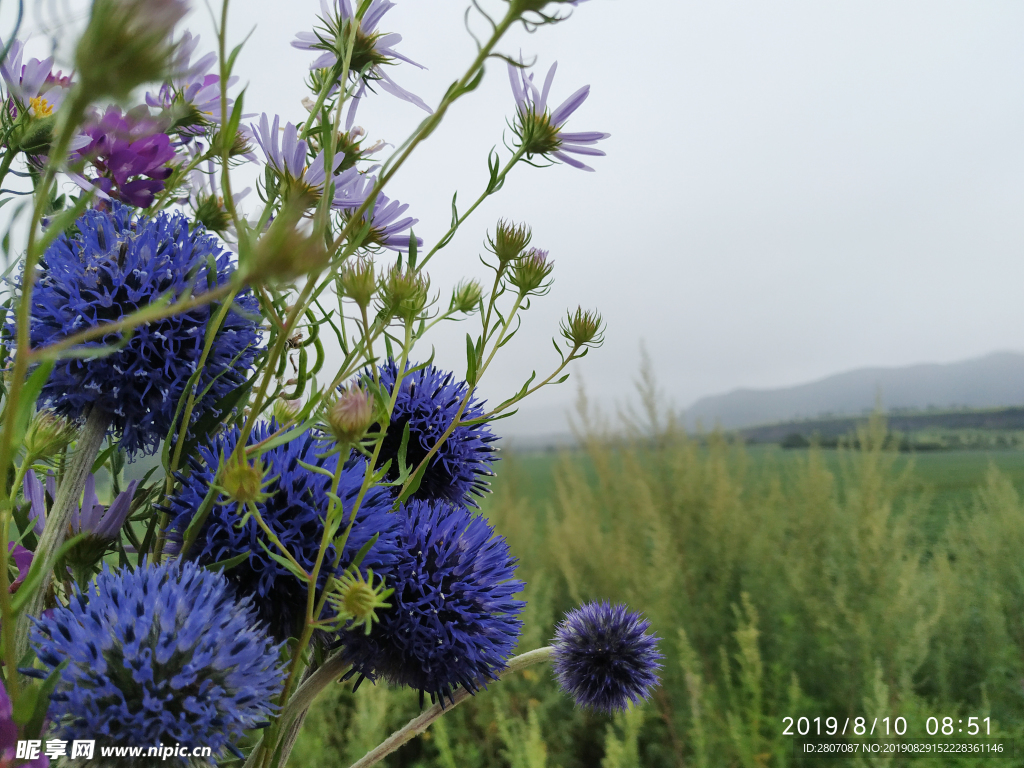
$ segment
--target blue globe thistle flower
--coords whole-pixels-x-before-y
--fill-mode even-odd
[[[454,374],[429,366],[403,377],[389,427],[381,448],[379,465],[391,459],[387,480],[395,481],[400,473],[398,456],[406,424],[410,428],[405,461],[415,469],[451,424],[467,391],[466,381],[453,383]],[[490,466],[496,458],[491,443],[498,439],[487,424],[457,427],[429,462],[414,498],[429,500],[444,500],[456,505],[478,506],[473,499],[488,491],[487,477],[493,476]],[[393,392],[398,370],[397,362],[391,360],[380,367],[380,384],[389,393]],[[463,421],[484,416],[483,402],[471,397],[462,416]],[[372,381],[372,374],[363,373],[362,382]],[[370,431],[380,431],[375,425]]]
[[[393,587],[392,608],[379,614],[380,620],[368,636],[361,629],[340,634],[347,660],[353,664],[351,673],[374,680],[379,676],[392,683],[409,686],[444,702],[458,685],[472,692],[496,677],[514,651],[522,624],[518,617],[525,603],[513,598],[525,585],[514,578],[515,561],[504,538],[496,534],[484,517],[446,503],[412,500],[402,508],[403,526],[399,534],[400,555],[396,565],[383,573],[388,587]]]
[[[180,296],[191,284],[202,290],[227,283],[233,270],[231,256],[201,226],[191,230],[185,215],[161,213],[151,220],[137,217],[130,208],[115,202],[109,211],[91,210],[79,217],[75,229],[59,236],[42,257],[32,300],[30,336],[32,347],[44,346],[87,328],[118,320],[169,293]],[[114,353],[88,359],[74,358],[59,360],[40,395],[40,406],[48,404],[61,415],[80,420],[92,406],[110,414],[112,431],[121,436],[121,446],[130,456],[154,452],[172,425],[176,406],[201,357],[211,308],[204,306],[138,327],[126,345]],[[229,311],[213,345],[199,387],[204,388],[213,380],[211,390],[197,403],[194,419],[243,382],[259,350],[261,334],[254,318]],[[239,294],[235,302],[247,313],[258,314],[258,301],[249,291]],[[123,337],[110,333],[107,338],[80,345],[99,349]],[[4,327],[7,338],[16,336],[12,317]],[[216,263],[216,274],[208,274],[208,259]]]
[[[186,553],[186,558],[207,566],[248,552],[248,560],[226,571],[226,576],[241,595],[252,595],[259,618],[267,624],[272,635],[280,640],[299,634],[306,609],[308,586],[267,554],[260,541],[275,549],[252,517],[240,528],[236,502],[225,500],[215,503],[195,542]],[[334,444],[318,441],[313,434],[307,433],[302,437],[272,449],[261,456],[271,482],[263,488],[264,500],[255,502],[261,517],[304,568],[311,572],[319,552],[331,487],[331,478],[304,468],[299,461],[335,472],[339,455],[328,455]],[[384,571],[397,561],[396,537],[401,518],[390,512],[394,500],[387,488],[373,487],[364,496],[341,558],[338,574],[376,533],[380,536],[361,562],[360,570]],[[198,451],[199,455],[191,460],[191,471],[169,503],[172,519],[168,540],[177,548],[215,477],[221,455],[229,456],[236,446],[241,431],[233,429]],[[338,490],[346,515],[346,525],[363,480],[366,462],[359,458],[343,470]],[[259,443],[277,430],[276,422],[255,425],[249,444]],[[333,543],[327,551],[317,585],[323,589],[336,553]]]
[[[249,600],[236,602],[224,576],[191,563],[166,563],[160,566],[145,565],[136,571],[104,569],[85,593],[76,588],[67,607],[58,607],[36,622],[30,638],[48,674],[65,661],[49,712],[58,738],[66,740],[86,739],[119,746],[145,746],[180,743],[210,746],[217,755],[270,715],[283,678],[278,650],[255,620]]]
[[[609,713],[626,708],[629,702],[635,703],[648,697],[652,688],[658,684],[658,672],[663,655],[657,651],[657,637],[646,632],[651,624],[638,613],[629,611],[625,604],[612,605],[607,602],[593,602],[569,612],[556,630],[552,659],[555,673],[561,687],[581,705]]]

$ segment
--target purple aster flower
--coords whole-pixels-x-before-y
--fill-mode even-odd
[[[394,33],[386,34],[377,30],[382,17],[396,4],[388,0],[373,0],[359,24],[350,61],[349,78],[354,83],[361,79],[364,86],[372,87],[375,82],[383,90],[428,112],[433,111],[422,99],[397,85],[386,72],[385,67],[400,60],[424,70],[424,67],[395,50],[394,46],[401,42],[402,36]],[[344,55],[354,14],[350,0],[336,0],[332,3],[321,0],[321,25],[312,32],[301,31],[291,45],[301,50],[324,51],[311,65],[310,69],[327,69],[335,66]]]
[[[549,110],[548,97],[557,66],[557,62],[550,67],[541,90],[534,83],[534,74],[527,76],[525,67],[508,64],[509,77],[517,106],[517,120],[512,128],[519,140],[519,146],[524,149],[528,158],[537,155],[550,159],[554,158],[579,169],[590,171],[595,170],[570,155],[604,156],[605,152],[594,147],[598,141],[608,138],[611,134],[596,132],[567,132],[563,130],[568,119],[588,98],[590,90],[589,84],[579,89],[553,110]]]
[[[107,565],[86,591],[74,590],[67,607],[58,607],[36,622],[30,638],[47,674],[64,662],[49,712],[58,739],[96,739],[102,745],[135,746],[182,743],[210,746],[217,757],[255,727],[271,713],[283,679],[277,649],[257,622],[249,599],[236,601],[225,576],[190,563],[169,562],[157,567],[146,564],[137,570],[112,572]]]
[[[57,238],[40,261],[32,303],[30,337],[33,348],[57,341],[84,329],[115,321],[167,295],[177,298],[187,290],[203,290],[227,283],[234,269],[230,254],[199,226],[191,230],[186,215],[161,213],[152,219],[137,218],[128,207],[115,202],[111,211],[90,210],[77,220],[75,228]],[[138,327],[120,350],[90,358],[68,358],[58,361],[41,393],[41,405],[49,403],[58,414],[77,421],[91,408],[102,408],[111,418],[111,431],[121,436],[121,446],[130,456],[154,451],[173,424],[176,407],[202,355],[211,309],[206,305]],[[198,401],[194,417],[217,410],[216,402],[243,383],[260,347],[257,300],[248,290],[235,297],[236,310],[229,312],[213,343],[198,388],[207,393]],[[79,347],[103,349],[123,337],[119,332]],[[8,340],[16,336],[12,318],[4,328]],[[217,272],[208,272],[211,260]]]
[[[260,541],[274,549],[252,517],[240,528],[236,503],[223,498],[215,504],[196,540],[185,557],[204,566],[248,553],[248,560],[226,571],[226,576],[241,595],[252,595],[257,616],[266,623],[272,635],[280,640],[299,634],[306,609],[308,586],[267,554]],[[306,571],[312,570],[319,551],[331,489],[331,478],[304,468],[299,461],[334,472],[339,458],[331,443],[318,441],[310,432],[304,436],[262,454],[268,478],[274,478],[263,490],[266,498],[255,503],[263,519]],[[350,564],[353,557],[374,535],[381,535],[360,564],[362,571],[385,569],[395,561],[398,517],[390,513],[392,498],[387,489],[377,487],[369,489],[358,510],[336,576]],[[185,532],[214,479],[221,457],[231,455],[240,436],[237,428],[198,450],[198,456],[192,459],[189,476],[181,478],[181,488],[168,504],[173,517],[168,538],[179,549]],[[338,491],[345,511],[349,515],[363,482],[365,462],[360,458],[344,469]],[[277,427],[274,422],[256,425],[249,444],[265,440]],[[318,586],[323,587],[331,568],[327,564],[321,569]],[[332,564],[336,551],[331,543],[325,557],[325,563]]]
[[[24,61],[24,43],[14,39],[6,57],[0,65],[0,73],[16,106],[16,111],[26,110],[32,117],[41,118],[49,117],[58,109],[69,91],[71,84],[70,77],[63,76],[61,72],[53,73],[53,56],[43,60],[32,58]],[[0,40],[0,48],[4,44]]]
[[[73,507],[71,519],[71,534],[87,533],[95,539],[107,542],[116,540],[129,514],[132,500],[139,481],[132,481],[126,490],[117,495],[109,507],[100,503],[95,492],[95,477],[91,472],[86,478],[83,501]],[[46,489],[34,472],[28,472],[24,479],[24,495],[30,502],[30,516],[34,521],[34,530],[38,533],[42,532],[46,517],[47,507],[44,494],[48,492],[52,501],[56,496],[56,489],[52,474],[48,475]]]
[[[555,675],[564,691],[570,694],[578,704],[608,713],[625,709],[630,702],[636,703],[649,697],[651,689],[656,686],[663,656],[657,649],[657,637],[647,633],[651,623],[622,604],[612,605],[607,602],[593,602],[569,612],[558,627],[552,644],[554,648],[552,657]]]
[[[410,206],[388,198],[382,191],[377,195],[370,218],[371,226],[361,246],[371,248],[378,247],[406,253],[409,249],[412,236],[409,231],[420,219],[403,216]],[[369,195],[377,181],[373,176],[361,175],[347,191],[346,208],[353,209],[359,206]],[[423,246],[422,238],[416,237],[417,246]]]
[[[179,43],[173,65],[173,77],[156,92],[146,92],[146,102],[149,106],[173,112],[175,119],[175,124],[184,139],[204,133],[207,127],[220,125],[222,120],[220,93],[220,77],[209,72],[217,62],[217,55],[211,51],[192,64],[191,58],[201,39],[186,30]],[[232,76],[228,82],[229,88],[238,81],[238,76]],[[234,100],[228,97],[227,108],[231,110]]]
[[[327,180],[326,161],[326,152],[322,150],[311,163],[307,162],[309,148],[307,142],[299,138],[298,128],[290,122],[281,130],[280,119],[277,115],[271,125],[267,114],[263,113],[259,126],[252,126],[254,137],[264,152],[268,165],[286,186],[286,192],[293,190],[319,197],[323,192]],[[333,182],[335,186],[335,195],[331,206],[336,209],[348,209],[358,207],[366,197],[357,197],[364,188],[358,170],[353,167],[337,173],[346,156],[341,152],[334,154]]]
[[[117,200],[139,208],[147,208],[154,202],[156,194],[164,189],[164,183],[173,171],[169,164],[177,157],[170,139],[161,129],[161,123],[150,115],[148,106],[136,107],[123,115],[119,107],[109,106],[103,114],[93,110],[81,131],[92,140],[76,154],[91,163],[97,174],[95,178],[88,179],[73,173],[68,175],[87,192],[96,189],[101,198]]]
[[[10,593],[14,594],[27,577],[34,556],[32,552],[20,544],[13,542],[9,542],[8,547],[9,556],[13,559],[18,571],[18,576],[10,585],[9,589]],[[36,532],[41,533],[41,530]]]
[[[454,374],[429,366],[403,377],[389,426],[381,448],[379,465],[391,461],[386,480],[395,481],[400,473],[398,456],[405,429],[410,429],[405,458],[409,466],[416,468],[444,432],[449,428],[468,389],[466,382],[454,382]],[[476,506],[473,496],[479,497],[487,490],[496,448],[491,445],[497,438],[485,423],[457,427],[429,462],[414,498],[429,500],[443,500],[458,505]],[[398,370],[397,362],[391,360],[380,367],[380,383],[387,393],[393,392]],[[461,419],[467,421],[484,416],[483,402],[471,397]],[[372,374],[366,371],[361,378],[365,386],[372,381]],[[369,433],[379,432],[379,425],[372,425]]]
[[[380,619],[368,636],[362,629],[340,634],[345,655],[353,666],[349,674],[374,680],[379,676],[392,683],[409,686],[444,702],[459,685],[472,693],[497,676],[513,653],[522,624],[519,615],[525,603],[513,598],[525,585],[514,578],[515,561],[504,538],[496,534],[485,518],[447,503],[412,500],[399,511],[403,521],[399,536],[400,554],[396,565],[382,572],[387,586],[394,589],[391,608],[379,614]]]

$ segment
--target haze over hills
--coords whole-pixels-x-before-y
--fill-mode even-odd
[[[943,408],[989,408],[1024,405],[1024,353],[998,352],[979,358],[948,364],[922,364],[903,367],[859,369],[830,376],[818,381],[790,387],[766,390],[738,389],[725,394],[701,398],[685,410],[685,423],[691,430],[699,423],[707,430],[719,425],[726,430],[827,415],[860,415],[871,411],[880,399],[883,410]]]

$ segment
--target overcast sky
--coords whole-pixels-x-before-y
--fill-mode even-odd
[[[663,387],[677,406],[732,388],[792,385],[861,366],[953,361],[1005,349],[1024,349],[1024,35],[1024,3],[973,2],[689,0],[590,0],[566,24],[508,38],[503,50],[537,57],[542,72],[557,58],[556,103],[587,82],[592,96],[570,121],[569,129],[611,131],[593,175],[567,167],[516,169],[502,193],[483,206],[431,268],[432,283],[446,293],[461,275],[485,276],[477,260],[485,232],[501,216],[531,223],[536,245],[549,249],[556,262],[556,288],[527,314],[522,329],[481,389],[490,400],[513,393],[533,368],[543,375],[557,362],[549,340],[567,306],[598,307],[608,322],[607,343],[577,367],[592,395],[609,403],[628,399],[644,341]],[[416,232],[432,243],[447,227],[452,192],[471,201],[485,183],[487,151],[500,140],[513,104],[504,65],[495,61],[479,91],[460,103],[389,188],[421,221]],[[229,37],[239,40],[257,25],[235,70],[249,86],[245,107],[296,121],[302,117],[303,79],[312,56],[288,46],[295,32],[311,27],[320,4],[312,0],[234,0]],[[430,68],[396,67],[391,74],[402,85],[434,104],[472,58],[475,48],[461,23],[467,0],[399,0],[381,27],[404,35],[399,51]],[[381,93],[359,115],[370,136],[399,144],[423,116],[415,107]],[[543,429],[576,392],[569,384],[539,397],[522,428]],[[440,362],[462,369],[465,327],[453,326],[434,337]],[[189,24],[212,47],[208,13],[198,4]]]

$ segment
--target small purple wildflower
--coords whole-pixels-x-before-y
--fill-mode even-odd
[[[164,183],[174,171],[169,165],[176,157],[170,138],[163,132],[161,122],[153,117],[146,106],[139,106],[123,114],[118,106],[109,106],[103,114],[94,110],[87,120],[81,132],[92,140],[77,153],[78,157],[90,161],[97,173],[96,177],[89,179],[76,174],[69,174],[77,184],[88,191],[96,188],[101,198],[117,200],[139,208],[146,208],[153,204],[156,195],[164,189]]]
[[[97,539],[111,541],[117,538],[129,514],[132,500],[139,481],[132,481],[126,490],[117,495],[109,507],[101,504],[97,497],[95,487],[95,477],[91,472],[86,479],[82,503],[73,507],[70,526],[72,535],[86,533]],[[35,522],[34,529],[41,534],[47,511],[44,493],[44,485],[36,476],[34,472],[28,472],[24,480],[24,493],[26,498],[30,500],[30,516]],[[49,493],[51,499],[55,499],[56,491],[52,474],[49,474],[45,491]]]
[[[373,0],[359,24],[349,66],[349,78],[354,83],[361,79],[366,87],[376,83],[383,90],[428,112],[433,111],[421,98],[397,85],[386,72],[385,67],[399,60],[424,70],[424,67],[395,50],[394,46],[401,42],[402,36],[395,33],[385,34],[376,30],[382,18],[396,4],[388,0]],[[312,32],[301,31],[291,45],[299,50],[324,51],[310,66],[311,70],[333,68],[344,54],[354,13],[350,0],[336,0],[330,5],[327,0],[321,0],[321,25]]]
[[[297,187],[300,192],[317,196],[322,194],[327,180],[326,153],[323,149],[311,163],[307,163],[309,149],[307,141],[299,138],[298,128],[289,122],[281,130],[279,116],[275,116],[272,125],[267,114],[263,113],[259,126],[252,125],[255,140],[263,150],[269,166],[286,185],[286,189]],[[343,210],[358,207],[365,198],[358,195],[364,187],[358,170],[353,167],[337,173],[345,158],[343,153],[336,153],[333,158],[334,168],[332,173],[335,190],[332,207]]]
[[[412,236],[409,232],[420,219],[402,216],[410,206],[391,199],[381,192],[376,197],[370,220],[371,224],[370,231],[361,244],[365,247],[380,247],[400,252],[409,251]],[[370,193],[376,182],[374,177],[362,174],[348,191],[351,201],[356,202],[350,208],[359,207]],[[422,238],[416,237],[417,247],[424,245]]]
[[[104,569],[86,591],[75,589],[67,607],[57,607],[36,623],[30,636],[46,676],[64,662],[49,713],[54,722],[57,739],[95,739],[102,745],[138,746],[181,743],[209,745],[217,756],[271,714],[283,680],[277,649],[256,620],[249,598],[237,602],[224,575],[189,563],[168,562],[157,567],[146,563],[136,571]]]
[[[70,89],[71,80],[58,71],[55,75],[52,69],[54,62],[53,56],[43,60],[32,58],[24,61],[24,44],[18,40],[13,40],[6,58],[0,65],[0,73],[7,87],[9,95],[17,106],[17,111],[26,110],[31,117],[40,118],[49,117],[59,108]],[[4,44],[0,40],[0,48]]]
[[[173,66],[174,70],[170,82],[166,83],[156,92],[146,92],[146,103],[151,107],[175,112],[176,124],[183,139],[202,134],[208,126],[221,125],[220,77],[209,70],[217,63],[217,55],[211,51],[192,64],[191,57],[198,45],[200,38],[186,31],[179,43]],[[229,87],[239,81],[236,75],[228,80]],[[234,100],[228,97],[226,109],[231,110]]]
[[[554,672],[563,690],[570,694],[579,705],[610,713],[647,698],[657,683],[663,655],[657,651],[657,637],[647,633],[651,623],[622,604],[614,605],[603,601],[589,603],[569,612],[557,629],[552,643]]]
[[[563,128],[568,119],[589,97],[590,85],[580,88],[553,110],[549,110],[548,97],[557,66],[557,62],[550,67],[541,90],[535,85],[533,73],[527,76],[525,67],[508,64],[508,72],[517,107],[517,120],[513,128],[528,158],[535,155],[556,159],[581,170],[590,171],[595,170],[570,155],[605,156],[605,152],[594,147],[598,141],[608,138],[611,134],[598,132],[565,132]]]

